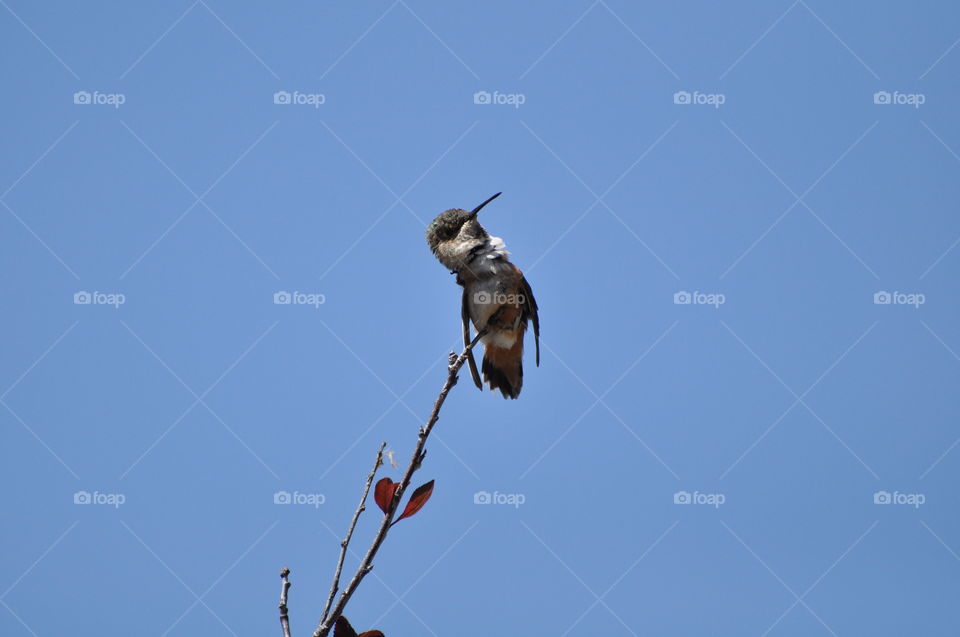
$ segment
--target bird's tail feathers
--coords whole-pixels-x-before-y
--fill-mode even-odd
[[[484,379],[489,385],[492,390],[499,390],[505,398],[515,399],[519,396],[522,386],[523,377],[522,360],[523,343],[521,334],[516,340],[513,346],[509,348],[502,348],[489,343],[485,344],[482,365],[482,371]]]

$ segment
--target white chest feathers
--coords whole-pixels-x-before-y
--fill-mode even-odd
[[[477,273],[485,271],[494,274],[498,271],[498,266],[509,257],[509,253],[506,249],[504,241],[500,237],[489,236],[486,242],[480,249],[475,251],[472,259],[470,263],[470,268]]]

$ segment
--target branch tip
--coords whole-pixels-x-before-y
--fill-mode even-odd
[[[365,503],[377,470],[382,464],[386,441],[380,445],[373,468],[367,478],[360,503],[353,516],[345,538],[341,543],[341,550],[333,580],[321,618],[313,637],[327,637],[362,580],[374,567],[373,561],[388,533],[404,493],[410,484],[413,475],[420,467],[426,456],[426,441],[439,418],[440,411],[450,391],[458,383],[458,373],[468,359],[474,347],[486,333],[486,329],[478,331],[474,338],[459,355],[451,351],[448,357],[447,378],[436,399],[426,424],[419,428],[417,442],[409,463],[385,512],[376,535],[352,578],[340,594],[334,606],[333,601],[338,591],[345,555],[360,514],[365,510]]]

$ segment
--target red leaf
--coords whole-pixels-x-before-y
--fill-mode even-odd
[[[401,516],[396,520],[397,522],[403,519],[411,516],[417,513],[426,503],[431,497],[435,481],[431,481],[419,487],[414,491]]]
[[[345,617],[341,615],[336,622],[334,630],[334,637],[359,637]]]
[[[363,632],[358,636],[357,634],[345,617],[341,615],[337,620],[334,630],[334,637],[384,637],[384,634],[380,631],[376,630]]]
[[[396,489],[391,479],[384,477],[376,483],[374,498],[376,503],[385,514],[388,511]]]

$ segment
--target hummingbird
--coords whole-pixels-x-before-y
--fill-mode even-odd
[[[540,365],[538,308],[530,286],[520,269],[511,262],[503,240],[490,235],[477,220],[478,212],[502,193],[498,192],[471,211],[455,208],[440,213],[427,227],[426,238],[428,245],[441,264],[455,274],[457,284],[463,287],[461,316],[464,346],[472,341],[470,323],[480,334],[484,349],[482,364],[483,379],[489,384],[491,390],[499,390],[504,398],[516,399],[520,394],[523,378],[522,360],[524,337],[528,324],[532,320],[536,346],[536,365]],[[469,367],[474,384],[482,391],[483,387],[472,351],[467,354]]]

